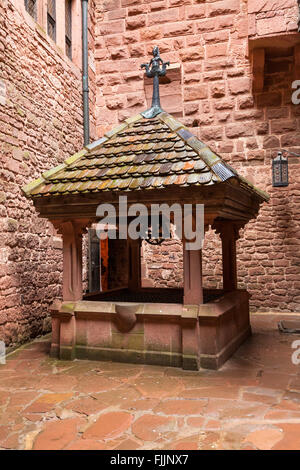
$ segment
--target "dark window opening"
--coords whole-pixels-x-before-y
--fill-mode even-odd
[[[25,0],[25,8],[28,13],[36,20],[37,20],[37,0]]]
[[[47,0],[47,30],[48,34],[54,42],[55,40],[56,42],[56,4],[55,0]]]
[[[100,252],[100,242],[95,229],[89,229],[88,234],[89,234],[88,245],[88,261],[89,273],[88,278],[89,284],[88,288],[89,292],[96,292],[101,290],[101,282],[100,267],[101,263]]]
[[[89,236],[88,241],[88,293],[103,292],[111,289],[122,288],[126,287],[128,283],[128,255],[127,240],[115,240],[109,239],[99,240],[95,229],[91,228],[88,232]]]
[[[65,5],[65,44],[66,54],[71,60],[72,58],[72,0],[66,0]]]

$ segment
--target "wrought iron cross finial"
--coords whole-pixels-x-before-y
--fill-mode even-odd
[[[166,76],[166,67],[171,64],[169,62],[165,62],[161,59],[158,46],[153,47],[153,57],[148,64],[142,64],[140,68],[145,68],[146,72],[146,76],[153,79],[153,89],[152,104],[151,108],[141,114],[146,118],[152,118],[164,111],[161,109],[159,91],[159,76]]]

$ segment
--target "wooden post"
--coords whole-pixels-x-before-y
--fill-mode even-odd
[[[184,285],[184,305],[198,305],[203,303],[203,297],[202,274],[202,250],[186,250],[186,243],[184,240],[183,245],[183,263]]]
[[[76,301],[82,299],[82,227],[76,224],[76,221],[62,223],[61,230],[63,238],[63,301]]]
[[[236,241],[238,238],[238,231],[234,223],[228,221],[220,223],[218,230],[220,234],[222,242],[222,250],[223,272],[223,289],[226,291],[232,291],[237,289],[237,275],[236,252]]]
[[[137,290],[141,288],[141,239],[134,240],[128,239],[128,288],[131,290]]]

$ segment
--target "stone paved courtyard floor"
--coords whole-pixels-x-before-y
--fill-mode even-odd
[[[219,371],[206,371],[192,372],[174,368],[132,365],[116,363],[83,361],[63,362],[48,358],[49,338],[34,341],[10,355],[6,365],[0,365],[0,449],[114,449],[118,450],[145,449],[191,450],[198,449],[300,449],[300,367],[292,363],[291,356],[294,351],[290,344],[300,336],[279,334],[276,323],[284,316],[270,315],[252,315],[253,335]]]

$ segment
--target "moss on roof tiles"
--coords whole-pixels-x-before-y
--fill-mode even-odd
[[[130,118],[112,130],[106,133],[104,137],[89,145],[79,152],[65,160],[63,164],[43,173],[42,177],[28,184],[22,189],[28,197],[44,197],[50,195],[72,194],[107,191],[125,191],[180,186],[205,185],[216,184],[229,179],[233,177],[239,179],[242,185],[260,196],[264,200],[268,199],[267,194],[255,188],[237,173],[214,152],[189,131],[184,125],[167,113],[163,112],[155,118],[151,119],[144,118],[139,114]]]

